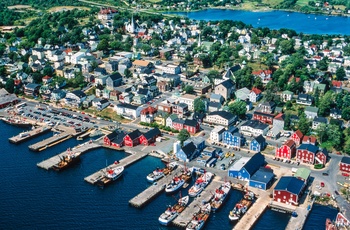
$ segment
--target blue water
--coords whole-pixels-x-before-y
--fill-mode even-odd
[[[306,230],[317,230],[321,228],[323,225],[323,229],[324,228],[327,217],[328,218],[333,221],[334,221],[338,212],[339,211],[334,208],[332,208],[316,204],[313,207],[313,208],[306,221],[303,229]]]
[[[186,16],[191,19],[208,21],[225,20],[241,21],[254,27],[267,27],[271,29],[276,29],[285,28],[294,30],[299,33],[301,32],[307,34],[325,34],[334,35],[332,34],[350,35],[350,17],[321,15],[315,14],[307,14],[295,12],[277,11],[257,12],[238,10],[208,9],[208,10],[189,12],[172,12],[169,14],[176,14]]]
[[[27,146],[52,135],[51,133],[46,134],[19,145],[10,144],[7,139],[23,130],[0,122],[0,129],[2,133],[0,157],[0,182],[1,186],[0,193],[0,229],[97,229],[101,228],[118,229],[177,229],[173,227],[162,227],[158,222],[158,216],[165,210],[166,206],[176,202],[175,197],[162,193],[143,208],[139,209],[129,206],[128,201],[150,185],[145,178],[148,173],[157,167],[162,167],[163,163],[158,158],[148,157],[126,168],[124,175],[118,181],[103,189],[91,185],[83,180],[83,178],[104,167],[108,163],[124,158],[127,154],[120,152],[102,148],[91,151],[83,155],[80,163],[62,172],[47,171],[37,167],[37,163],[80,143],[74,139],[69,140],[42,152],[30,152]],[[205,229],[232,229],[233,225],[228,220],[228,213],[243,196],[239,191],[232,191],[226,203],[217,213],[212,214]],[[277,230],[277,226],[283,226],[288,222],[288,218],[281,218],[277,215],[267,215],[266,212],[254,229],[266,229],[272,222]],[[182,192],[183,195],[187,194],[187,189]],[[317,226],[324,226],[324,221]]]

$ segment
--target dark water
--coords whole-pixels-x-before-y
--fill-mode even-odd
[[[290,215],[288,214],[275,211],[273,211],[270,209],[266,209],[266,210],[253,227],[252,229],[255,230],[272,230],[270,229],[279,230],[284,230],[287,225],[290,218]]]
[[[208,10],[198,11],[186,13],[187,12],[172,12],[169,14],[177,14],[185,16],[191,19],[200,20],[228,20],[241,21],[254,27],[267,27],[271,29],[276,29],[285,28],[292,29],[299,33],[300,32],[307,34],[333,34],[350,35],[350,17],[321,15],[313,14],[307,14],[295,12],[277,11],[257,12],[238,10],[210,9]]]
[[[315,204],[311,212],[308,217],[304,226],[304,230],[313,230],[324,229],[326,220],[328,218],[333,221],[334,221],[338,212],[335,208],[332,208],[316,204]]]
[[[8,138],[19,133],[22,129],[16,128],[0,122],[0,128],[2,135],[0,142],[1,149],[0,154],[0,188],[0,229],[98,229],[102,228],[117,229],[176,229],[171,227],[164,227],[158,224],[158,216],[165,210],[166,206],[176,202],[175,197],[162,194],[157,197],[142,209],[137,209],[129,206],[128,201],[150,185],[146,180],[146,175],[157,167],[162,167],[163,163],[158,159],[149,156],[125,169],[124,177],[104,189],[100,189],[85,182],[83,178],[104,167],[107,164],[126,157],[125,153],[102,148],[83,154],[80,164],[61,172],[47,171],[36,167],[37,163],[80,143],[74,139],[69,140],[51,148],[38,153],[29,151],[28,146],[52,135],[51,133],[46,134],[19,145],[9,144]],[[233,225],[228,222],[228,213],[243,195],[237,191],[233,191],[228,198],[226,205],[216,213],[212,214],[205,229],[232,229]],[[282,218],[278,216],[265,214],[254,229],[269,229],[270,223],[274,223],[275,227],[286,225],[288,218]],[[181,193],[186,196],[188,188]],[[318,226],[324,226],[324,222]]]

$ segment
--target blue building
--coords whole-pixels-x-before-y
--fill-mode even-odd
[[[181,161],[188,162],[194,159],[198,155],[198,151],[196,148],[196,147],[193,142],[189,142],[191,143],[188,143],[181,148],[180,147],[180,143],[174,143],[174,152],[176,153],[176,157]]]
[[[243,157],[237,161],[236,161],[234,165],[229,168],[228,172],[228,176],[231,177],[237,178],[241,180],[245,180],[248,181],[259,168],[265,164],[264,156],[259,152],[260,153],[256,153],[253,157],[249,158],[250,157]]]
[[[223,132],[222,137],[222,142],[227,145],[239,148],[244,144],[244,139],[243,135],[240,134],[236,128],[235,128]]]
[[[272,170],[273,169],[270,169],[262,167],[251,177],[249,182],[249,186],[261,189],[266,190],[272,185],[274,177],[275,176]]]
[[[266,146],[266,142],[265,138],[261,135],[258,136],[251,141],[250,146],[250,150],[258,152],[263,151]]]
[[[185,145],[188,143],[193,142],[193,143],[197,149],[198,151],[202,151],[206,146],[205,145],[205,140],[204,138],[199,136],[200,137],[191,137],[184,142],[184,146]]]
[[[203,166],[204,166],[216,156],[216,149],[212,147],[206,147],[202,152],[198,158],[196,160],[197,162]]]

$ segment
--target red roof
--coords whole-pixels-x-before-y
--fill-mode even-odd
[[[274,119],[280,120],[284,120],[284,114],[282,113],[278,113],[280,114],[276,115]]]
[[[252,92],[253,92],[257,95],[261,94],[262,91],[260,89],[253,87],[251,91]]]
[[[73,51],[71,48],[67,48],[67,49],[63,51],[67,54]]]
[[[47,75],[42,78],[43,79],[47,79],[45,80],[51,79],[51,77]]]
[[[101,9],[99,13],[100,14],[106,14],[117,13],[118,11],[114,9],[110,8],[103,8],[105,9]]]
[[[287,141],[282,145],[288,146],[290,149],[294,144],[295,146],[295,142],[293,140],[289,140]]]
[[[273,73],[272,72],[271,70],[259,70],[257,71],[253,71],[252,74],[255,75],[261,75],[263,72],[265,75],[269,75]]]
[[[297,130],[294,134],[299,138],[301,139],[303,136],[302,132],[299,130]]]
[[[315,144],[316,142],[316,138],[313,136],[304,136],[302,141],[303,143],[307,142]]]
[[[153,107],[150,106],[146,108],[142,110],[141,110],[140,114],[144,115],[149,114],[153,114],[157,112],[157,109]]]
[[[341,88],[342,86],[342,82],[340,81],[332,80],[332,84],[334,87]]]

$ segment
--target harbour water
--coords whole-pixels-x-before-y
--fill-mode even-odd
[[[212,9],[190,12],[169,12],[169,14],[176,14],[185,16],[191,19],[208,21],[227,20],[241,21],[251,25],[255,28],[260,27],[267,27],[271,29],[276,29],[285,28],[294,30],[298,33],[313,34],[350,35],[350,17],[321,15],[317,14],[306,14],[297,12],[277,11],[279,10],[258,12],[238,10]]]
[[[2,215],[0,219],[0,229],[96,229],[100,228],[119,229],[177,229],[173,227],[164,227],[158,224],[158,216],[165,210],[167,205],[175,204],[174,196],[170,196],[163,193],[153,200],[142,209],[137,209],[130,206],[127,202],[150,185],[146,180],[146,175],[155,168],[164,166],[160,160],[152,157],[147,157],[125,169],[124,177],[102,190],[85,182],[83,178],[104,167],[105,165],[125,157],[125,153],[102,148],[94,150],[83,155],[80,163],[62,172],[48,171],[38,168],[37,163],[80,143],[79,141],[72,139],[41,152],[31,152],[27,146],[52,135],[52,133],[48,133],[18,145],[9,144],[8,138],[18,134],[22,129],[16,128],[0,122],[0,129],[2,133],[0,141],[1,150],[0,157],[0,183],[2,187],[0,191],[0,208]],[[217,213],[212,214],[205,229],[232,229],[233,225],[228,222],[228,213],[241,198],[243,193],[232,191],[226,203]],[[271,229],[272,222],[275,230],[280,229],[287,224],[289,218],[271,214],[268,210],[258,222],[254,229]],[[312,228],[305,229],[323,229],[325,221],[321,223],[313,223]],[[181,195],[185,195],[188,189],[184,189]],[[327,216],[327,212],[322,209],[322,213]],[[318,218],[311,215],[309,219]]]

